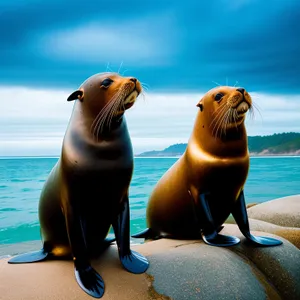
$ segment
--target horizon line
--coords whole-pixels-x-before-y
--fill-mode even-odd
[[[0,156],[0,160],[11,159],[24,159],[31,158],[42,159],[55,158],[59,159],[61,157],[59,156]],[[249,157],[254,158],[300,158],[300,155],[292,155],[294,154],[289,155],[285,154],[281,155],[280,154],[268,155],[253,155],[253,157],[250,153]],[[171,158],[180,158],[183,154],[179,155],[173,156],[135,156],[134,154],[134,158],[139,159],[157,159],[166,158],[164,159]]]

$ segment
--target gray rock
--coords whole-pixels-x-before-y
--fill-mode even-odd
[[[209,247],[201,243],[187,244],[175,248],[167,252],[154,255],[149,257],[151,266],[148,272],[154,277],[154,289],[161,294],[167,295],[173,299],[183,300],[210,299],[222,299],[226,300],[237,299],[265,299],[267,294],[272,299],[280,299],[276,290],[272,288],[266,288],[266,278],[262,273],[254,269],[245,259],[226,248]]]
[[[272,223],[276,225],[288,227],[293,227],[300,228],[300,195],[294,195],[265,202],[251,207],[247,210],[249,218],[260,220]]]
[[[215,247],[206,245],[200,240],[181,240],[163,239],[134,246],[132,248],[148,257],[150,266],[146,274],[137,275],[129,273],[123,269],[119,261],[116,246],[111,246],[98,260],[92,261],[93,267],[103,276],[106,288],[103,300],[158,299],[162,300],[171,299],[200,299],[204,300],[219,299],[263,300],[268,299],[274,300],[279,299],[296,300],[300,299],[300,250],[284,238],[269,233],[250,231],[256,235],[274,237],[283,241],[282,245],[275,247],[254,247],[247,243],[235,224],[226,224],[221,234],[233,235],[241,238],[241,244],[231,247]],[[28,264],[12,265],[7,263],[8,258],[3,258],[0,262],[0,299],[45,300],[55,299],[70,300],[92,299],[83,292],[75,281],[72,261],[50,261]]]

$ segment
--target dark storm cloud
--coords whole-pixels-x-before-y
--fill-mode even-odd
[[[127,74],[136,76],[149,85],[152,91],[162,91],[204,90],[215,86],[213,82],[243,85],[249,90],[271,93],[286,93],[295,94],[300,92],[300,1],[217,0],[213,1],[112,1],[49,1],[28,0],[25,5],[23,1],[2,0],[0,6],[0,84],[73,88],[78,86],[84,79],[94,73],[105,71],[106,63],[110,62],[114,71],[118,70],[119,65],[123,61]],[[85,37],[90,40],[84,42]]]

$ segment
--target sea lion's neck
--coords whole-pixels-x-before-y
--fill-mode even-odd
[[[194,126],[193,132],[190,139],[195,144],[203,151],[210,154],[214,156],[223,157],[231,157],[244,156],[248,155],[248,144],[247,135],[244,123],[225,132],[223,132],[217,136],[213,134],[213,129],[208,122],[202,119],[201,115],[198,115]]]
[[[109,128],[107,125],[101,128],[102,130],[98,130],[99,127],[96,119],[98,114],[92,113],[87,109],[77,99],[77,103],[75,103],[72,114],[71,119],[72,124],[69,124],[69,128],[72,128],[73,132],[84,138],[85,142],[99,144],[102,142],[107,142],[112,141],[122,134],[122,132],[126,126],[126,122],[123,115],[117,118],[113,118]]]

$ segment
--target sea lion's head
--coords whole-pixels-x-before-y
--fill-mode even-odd
[[[119,120],[127,109],[133,106],[139,94],[141,93],[142,89],[140,82],[136,78],[130,77],[123,77],[116,73],[100,73],[92,76],[83,82],[81,86],[68,97],[67,101],[78,100],[84,111],[86,113],[93,119],[92,130],[95,135],[101,133],[104,128],[110,128],[114,121]]]
[[[211,129],[214,136],[220,136],[232,129],[237,129],[244,123],[246,116],[247,112],[252,109],[252,101],[251,97],[247,91],[243,88],[231,87],[225,86],[221,86],[211,90],[206,93],[202,99],[198,102],[197,106],[200,110],[201,119],[203,122],[203,126],[207,126]]]

